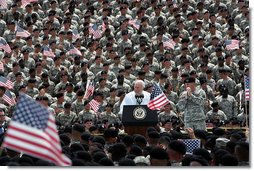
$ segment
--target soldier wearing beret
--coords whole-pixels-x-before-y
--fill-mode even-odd
[[[204,111],[205,102],[206,96],[204,90],[196,88],[195,81],[195,79],[191,77],[187,78],[186,78],[184,82],[185,90],[180,96],[179,101],[177,104],[178,107],[181,113],[182,111],[184,116],[183,116],[185,127],[186,128],[191,128],[195,130],[197,129],[206,130],[206,122],[205,124],[206,117]]]

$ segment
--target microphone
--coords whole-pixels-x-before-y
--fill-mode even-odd
[[[139,95],[135,95],[136,100],[139,105],[142,103],[144,96],[143,94]]]

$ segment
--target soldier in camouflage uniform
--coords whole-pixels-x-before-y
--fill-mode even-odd
[[[33,98],[33,97],[39,93],[39,90],[35,87],[36,83],[36,79],[34,78],[30,78],[28,81],[26,94],[27,94]]]
[[[72,111],[78,115],[84,108],[84,99],[83,99],[85,92],[81,89],[77,91],[76,94],[76,99],[72,104]]]
[[[204,102],[206,98],[206,96],[205,92],[201,89],[196,89],[195,80],[194,78],[190,77],[184,80],[186,90],[180,96],[179,101],[177,104],[178,109],[179,107],[180,112],[184,112],[184,120],[185,128],[191,128],[195,130],[197,129],[206,130],[206,121],[205,123],[206,117],[204,111]]]
[[[164,106],[164,111],[160,113],[159,112],[158,119],[160,123],[162,123],[166,121],[167,120],[171,120],[172,117],[175,116],[173,117],[178,117],[176,113],[173,111],[170,103],[168,103],[168,104]]]
[[[106,107],[105,111],[101,113],[101,117],[100,119],[101,121],[106,120],[108,120],[109,124],[120,123],[119,117],[116,115],[112,113],[113,107],[113,105],[111,104],[107,104]]]
[[[91,106],[87,103],[89,103],[89,101],[85,101],[84,104],[84,108],[78,115],[78,122],[82,124],[83,124],[85,120],[90,119],[88,120],[92,120],[93,123],[96,123],[97,119],[97,115],[96,114],[92,109],[91,111]]]
[[[232,118],[237,116],[238,113],[237,112],[238,108],[237,110],[237,104],[236,100],[233,96],[229,95],[228,88],[224,85],[222,85],[219,87],[220,95],[216,96],[216,100],[219,104],[220,108],[226,115],[228,120],[232,119]]]
[[[77,120],[77,115],[73,112],[71,110],[71,103],[67,102],[64,105],[64,111],[58,114],[56,118],[56,120],[62,129],[67,126],[71,126],[74,122],[75,124],[76,118]]]

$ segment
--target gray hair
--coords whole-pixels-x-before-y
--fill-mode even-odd
[[[145,82],[142,80],[136,80],[134,83],[134,85],[139,84],[141,84],[144,89],[145,87]]]

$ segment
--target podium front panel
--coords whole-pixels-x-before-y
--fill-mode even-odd
[[[158,122],[158,115],[156,110],[152,110],[147,107],[147,105],[126,105],[122,107],[124,108],[123,109],[122,122],[124,126],[153,126],[157,124]]]

